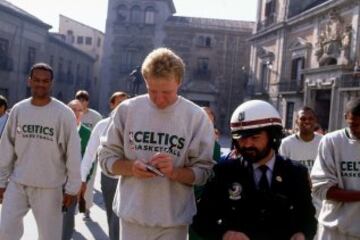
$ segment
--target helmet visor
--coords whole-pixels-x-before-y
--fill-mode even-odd
[[[253,135],[258,134],[263,130],[265,129],[263,128],[255,128],[257,129],[240,130],[236,131],[232,133],[232,138],[236,140],[243,138],[249,137]]]

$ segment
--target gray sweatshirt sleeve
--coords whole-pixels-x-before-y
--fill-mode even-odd
[[[334,149],[334,144],[331,137],[325,135],[320,142],[318,153],[311,172],[311,179],[312,183],[313,193],[316,197],[322,200],[326,199],[326,195],[329,188],[333,186],[338,185],[338,181],[336,169],[336,163],[334,157],[335,156]]]
[[[16,123],[16,111],[13,109],[11,112],[3,133],[0,140],[0,186],[1,188],[5,188],[7,184],[8,180],[13,168],[16,159],[15,150],[15,145]]]
[[[215,135],[212,123],[204,113],[200,118],[198,123],[194,129],[194,135],[189,145],[186,162],[185,166],[190,167],[194,173],[195,176],[194,185],[204,185],[211,174],[213,166],[216,162],[213,160],[213,156],[215,139]]]
[[[66,160],[65,158],[67,177],[67,181],[65,187],[65,192],[72,195],[76,195],[80,189],[81,181],[80,167],[81,155],[80,139],[79,135],[77,131],[76,123],[73,116],[67,114],[67,118],[63,120],[65,135],[65,154]]]
[[[105,134],[100,138],[100,145],[98,153],[99,160],[100,166],[104,174],[113,178],[114,174],[112,172],[112,167],[115,161],[119,159],[125,159],[124,153],[123,132],[124,128],[121,122],[120,116],[123,115],[122,112],[126,107],[122,107],[118,108],[115,114],[111,119]]]

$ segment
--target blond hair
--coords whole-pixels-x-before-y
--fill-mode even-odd
[[[154,50],[150,53],[148,55],[143,62],[141,71],[143,76],[145,80],[150,77],[159,77],[163,78],[173,75],[178,82],[181,83],[184,76],[185,69],[185,65],[182,59],[171,50],[167,48],[159,48]]]

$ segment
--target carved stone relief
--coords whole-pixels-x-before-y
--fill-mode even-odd
[[[348,25],[344,26],[344,21],[334,9],[329,14],[329,19],[325,26],[324,30],[320,32],[316,46],[315,56],[316,56],[320,66],[333,65],[339,64],[343,65],[347,65],[351,64],[350,57],[350,52],[352,33],[352,26]]]

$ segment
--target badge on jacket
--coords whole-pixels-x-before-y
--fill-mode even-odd
[[[233,200],[237,200],[241,199],[242,187],[240,183],[236,182],[234,182],[231,187],[228,191],[229,195],[229,199]]]

